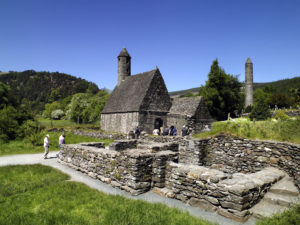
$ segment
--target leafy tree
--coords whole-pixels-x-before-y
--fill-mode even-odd
[[[100,91],[99,91],[97,95],[92,95],[88,93],[81,93],[73,95],[72,99],[68,107],[67,113],[67,117],[74,121],[78,123],[91,123],[99,119],[100,118],[100,114],[106,103],[108,99],[109,95],[106,91],[102,90]]]
[[[266,91],[264,90],[266,89],[259,88],[255,90],[254,93],[254,104],[258,102],[259,99],[263,99],[265,102],[266,103],[268,104],[269,103],[269,99],[271,95],[271,93]]]
[[[43,116],[47,118],[51,118],[51,114],[54,110],[61,109],[61,107],[60,103],[56,101],[57,102],[50,103],[45,105],[45,109],[43,113]]]
[[[268,101],[269,105],[273,108],[274,108],[276,104],[278,108],[289,107],[293,105],[294,103],[294,98],[289,96],[288,94],[284,93],[275,93],[270,96]]]
[[[240,112],[243,106],[243,101],[242,96],[240,92],[241,84],[238,80],[238,78],[231,75],[225,73],[225,71],[218,65],[218,61],[217,59],[213,61],[205,86],[201,87],[199,94],[203,96],[210,112],[212,116],[218,120],[223,120],[227,118],[228,113],[234,115],[236,111]]]
[[[265,99],[261,98],[259,99],[258,99],[257,103],[255,103],[250,114],[250,119],[252,120],[256,119],[257,120],[266,120],[266,119],[271,117],[271,113],[269,108],[267,104],[264,100]]]
[[[59,109],[55,110],[54,109],[51,113],[51,118],[55,120],[60,120],[64,115],[64,114],[63,110]]]

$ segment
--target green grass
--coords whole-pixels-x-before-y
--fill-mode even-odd
[[[228,121],[214,122],[213,125],[212,130],[208,132],[204,132],[194,135],[194,137],[199,138],[204,138],[216,135],[220,133],[227,133],[235,135],[241,137],[251,139],[272,140],[293,142],[294,143],[300,143],[300,117],[296,117],[291,119],[282,121],[278,120],[271,119],[266,121],[259,121],[253,122],[246,118],[240,118],[233,121]]]
[[[0,146],[0,156],[3,155],[19,154],[32,153],[39,153],[44,152],[43,142],[44,136],[40,141],[40,146],[34,146],[24,139],[22,140],[14,140],[7,143],[1,143]],[[76,135],[72,133],[68,132],[65,132],[66,136],[65,138],[66,142],[66,144],[74,144],[84,142],[103,142],[107,145],[113,141],[113,140],[106,139],[102,139],[85,136]],[[61,133],[57,132],[48,132],[49,135],[50,133],[50,145],[49,150],[52,151],[56,151],[59,149],[58,140]]]
[[[290,209],[287,210],[281,213],[273,215],[273,216],[259,221],[255,224],[258,225],[299,225],[300,223],[300,204],[299,204],[297,205],[296,205]]]
[[[108,195],[90,188],[83,184],[75,182],[65,181],[69,177],[47,166],[37,165],[27,166],[12,166],[0,168],[0,196],[5,196],[0,201],[0,224],[32,224],[111,224],[122,225],[129,224],[133,225],[164,224],[172,224],[176,225],[189,224],[212,224],[209,222],[193,217],[187,213],[174,208],[170,208],[162,204],[153,204],[138,200],[133,200],[127,199],[121,196]],[[13,186],[13,191],[7,191]],[[25,184],[21,181],[27,181]]]
[[[71,129],[78,128],[87,128],[96,129],[100,130],[100,121],[96,121],[95,123],[89,124],[78,124],[70,120],[52,120],[39,116],[35,118],[41,125],[42,126],[48,128],[67,128]]]

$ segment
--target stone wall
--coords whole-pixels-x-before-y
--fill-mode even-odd
[[[117,131],[120,133],[127,133],[134,128],[139,125],[139,116],[138,112],[129,112],[127,113],[121,113],[105,114],[101,114],[101,129],[107,131]]]
[[[300,146],[286,143],[263,141],[253,141],[225,135],[221,135],[203,140],[196,140],[178,137],[151,136],[147,138],[136,140],[118,140],[105,147],[103,143],[86,143],[67,145],[63,145],[59,155],[59,162],[65,164],[90,176],[129,192],[134,196],[151,190],[165,196],[178,199],[191,205],[215,211],[222,215],[241,221],[245,221],[249,214],[249,209],[259,201],[273,184],[286,175],[278,168],[283,169],[294,178],[299,188],[299,150]]]
[[[148,191],[152,187],[160,187],[164,186],[165,178],[165,173],[166,163],[169,161],[178,161],[178,145],[168,144],[159,145],[155,144],[149,149],[143,149],[142,145],[140,149],[136,149],[136,141],[117,141],[110,144],[109,148],[103,148],[103,144],[99,143],[87,143],[63,145],[60,152],[59,157],[60,162],[89,175],[102,181],[129,192],[133,195],[137,195]]]
[[[165,112],[159,112],[143,111],[145,112],[140,112],[139,117],[139,127],[140,127],[142,131],[144,131],[149,134],[153,134],[152,133],[154,129],[155,120],[157,119],[161,119],[163,123],[162,126],[165,126],[167,123],[167,113]]]
[[[189,142],[184,151],[180,151],[179,160],[180,162],[203,166],[208,166],[212,168],[217,168],[222,171],[231,174],[236,172],[251,173],[259,171],[266,167],[271,166],[279,168],[287,172],[290,176],[294,178],[295,183],[300,190],[300,145],[296,144],[282,142],[270,141],[249,140],[227,135],[218,135],[218,136],[200,140],[194,140]]]
[[[250,213],[249,209],[259,201],[273,184],[279,180],[284,176],[283,172],[275,168],[266,168],[258,172],[250,174],[243,174],[239,173],[232,175],[221,172],[221,171],[200,166],[184,164],[170,162],[167,167],[166,178],[166,187],[168,191],[162,195],[178,199],[191,205],[200,207],[212,211],[216,211],[222,215],[242,222],[245,221]],[[159,193],[161,191],[157,189],[155,191]]]

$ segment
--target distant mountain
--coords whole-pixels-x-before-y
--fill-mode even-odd
[[[254,89],[261,88],[263,88],[267,86],[271,87],[276,92],[283,93],[287,93],[290,88],[300,88],[300,77],[293,77],[295,78],[288,79],[284,79],[272,82],[260,83],[254,83]],[[183,90],[171,92],[169,92],[169,95],[172,97],[184,95],[190,92],[194,93],[194,94],[199,92],[200,87],[195,87],[197,88],[194,88]]]
[[[98,86],[94,83],[66,74],[57,72],[49,73],[51,72],[36,72],[33,70],[28,70],[23,72],[12,72],[0,74],[0,82],[2,82],[9,86],[10,86],[12,92],[15,96],[19,104],[24,104],[31,107],[32,111],[39,111],[43,109],[45,104],[51,102],[61,100],[76,93],[81,93],[89,91],[96,94],[99,90]]]

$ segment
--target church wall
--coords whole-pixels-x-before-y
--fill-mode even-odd
[[[167,113],[165,112],[151,112],[144,111],[146,112],[140,112],[139,119],[139,125],[142,131],[144,131],[150,134],[152,134],[152,133],[154,129],[155,120],[157,119],[161,119],[163,122],[162,127],[166,126],[167,122]]]
[[[129,113],[123,113],[105,114],[101,114],[101,119],[100,126],[101,124],[101,129],[107,131],[112,131],[116,132],[127,133],[131,130],[132,130],[137,126],[139,121],[138,119],[139,117],[138,112],[131,112]]]

